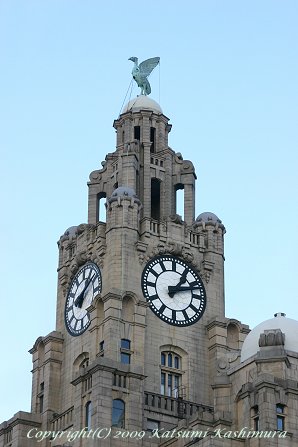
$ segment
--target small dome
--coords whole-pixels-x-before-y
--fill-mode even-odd
[[[162,110],[159,104],[155,101],[147,96],[143,95],[141,95],[137,97],[128,102],[124,107],[122,113],[125,113],[130,111],[134,112],[138,112],[141,110],[149,110],[154,112],[158,114],[162,114]]]
[[[114,190],[111,197],[118,197],[123,196],[132,197],[136,198],[137,197],[136,193],[133,188],[132,188],[125,186],[121,186]]]
[[[266,330],[280,329],[285,335],[285,340],[284,349],[291,351],[298,352],[298,321],[286,317],[284,313],[277,313],[274,318],[265,321],[261,323],[252,330],[246,337],[242,347],[241,354],[241,362],[243,362],[249,358],[255,355],[260,350],[259,343],[260,335]]]
[[[77,229],[79,227],[75,226],[71,226],[73,227],[69,227],[64,233],[64,236],[68,236],[70,238],[74,237],[76,235]]]
[[[112,204],[111,203],[119,200],[120,196],[122,199],[129,199],[133,202],[139,204],[141,207],[141,203],[137,196],[135,191],[133,188],[125,186],[121,186],[114,190],[110,198],[108,199],[108,203]]]
[[[212,222],[217,223],[215,222],[222,223],[222,222],[214,213],[210,212],[203,212],[196,218],[196,222],[202,222],[206,223],[208,222]]]

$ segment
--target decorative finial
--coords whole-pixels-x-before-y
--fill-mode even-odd
[[[151,93],[151,89],[149,81],[147,79],[153,70],[158,64],[161,58],[157,57],[151,58],[144,61],[138,65],[138,57],[132,57],[128,59],[135,63],[132,71],[132,75],[137,84],[141,89],[141,95],[148,95]]]

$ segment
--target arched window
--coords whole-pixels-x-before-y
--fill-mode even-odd
[[[104,192],[100,192],[97,196],[97,217],[96,215],[97,221],[106,222],[106,210],[105,206],[106,198],[106,193]]]
[[[91,401],[88,401],[85,406],[85,426],[89,431],[91,428],[91,413],[92,405]]]
[[[181,360],[180,356],[173,352],[161,352],[161,394],[176,398],[179,397],[179,390],[181,389],[182,381]]]
[[[115,426],[120,428],[124,428],[125,424],[125,404],[123,400],[119,399],[114,399],[113,401],[112,414],[112,426]]]

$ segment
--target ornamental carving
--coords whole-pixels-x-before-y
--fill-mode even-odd
[[[285,334],[279,329],[275,329],[271,330],[266,330],[260,335],[259,342],[259,347],[272,346],[283,346],[285,343]]]
[[[177,214],[175,214],[170,216],[169,215],[169,219],[173,222],[178,224],[182,224],[185,222],[183,221],[181,216]]]

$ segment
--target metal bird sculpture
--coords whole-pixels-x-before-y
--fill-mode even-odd
[[[138,57],[132,57],[128,59],[135,63],[132,71],[132,75],[137,84],[141,89],[141,95],[148,95],[151,93],[151,89],[149,81],[147,79],[153,70],[158,64],[161,58],[157,57],[151,58],[144,61],[138,65]]]

